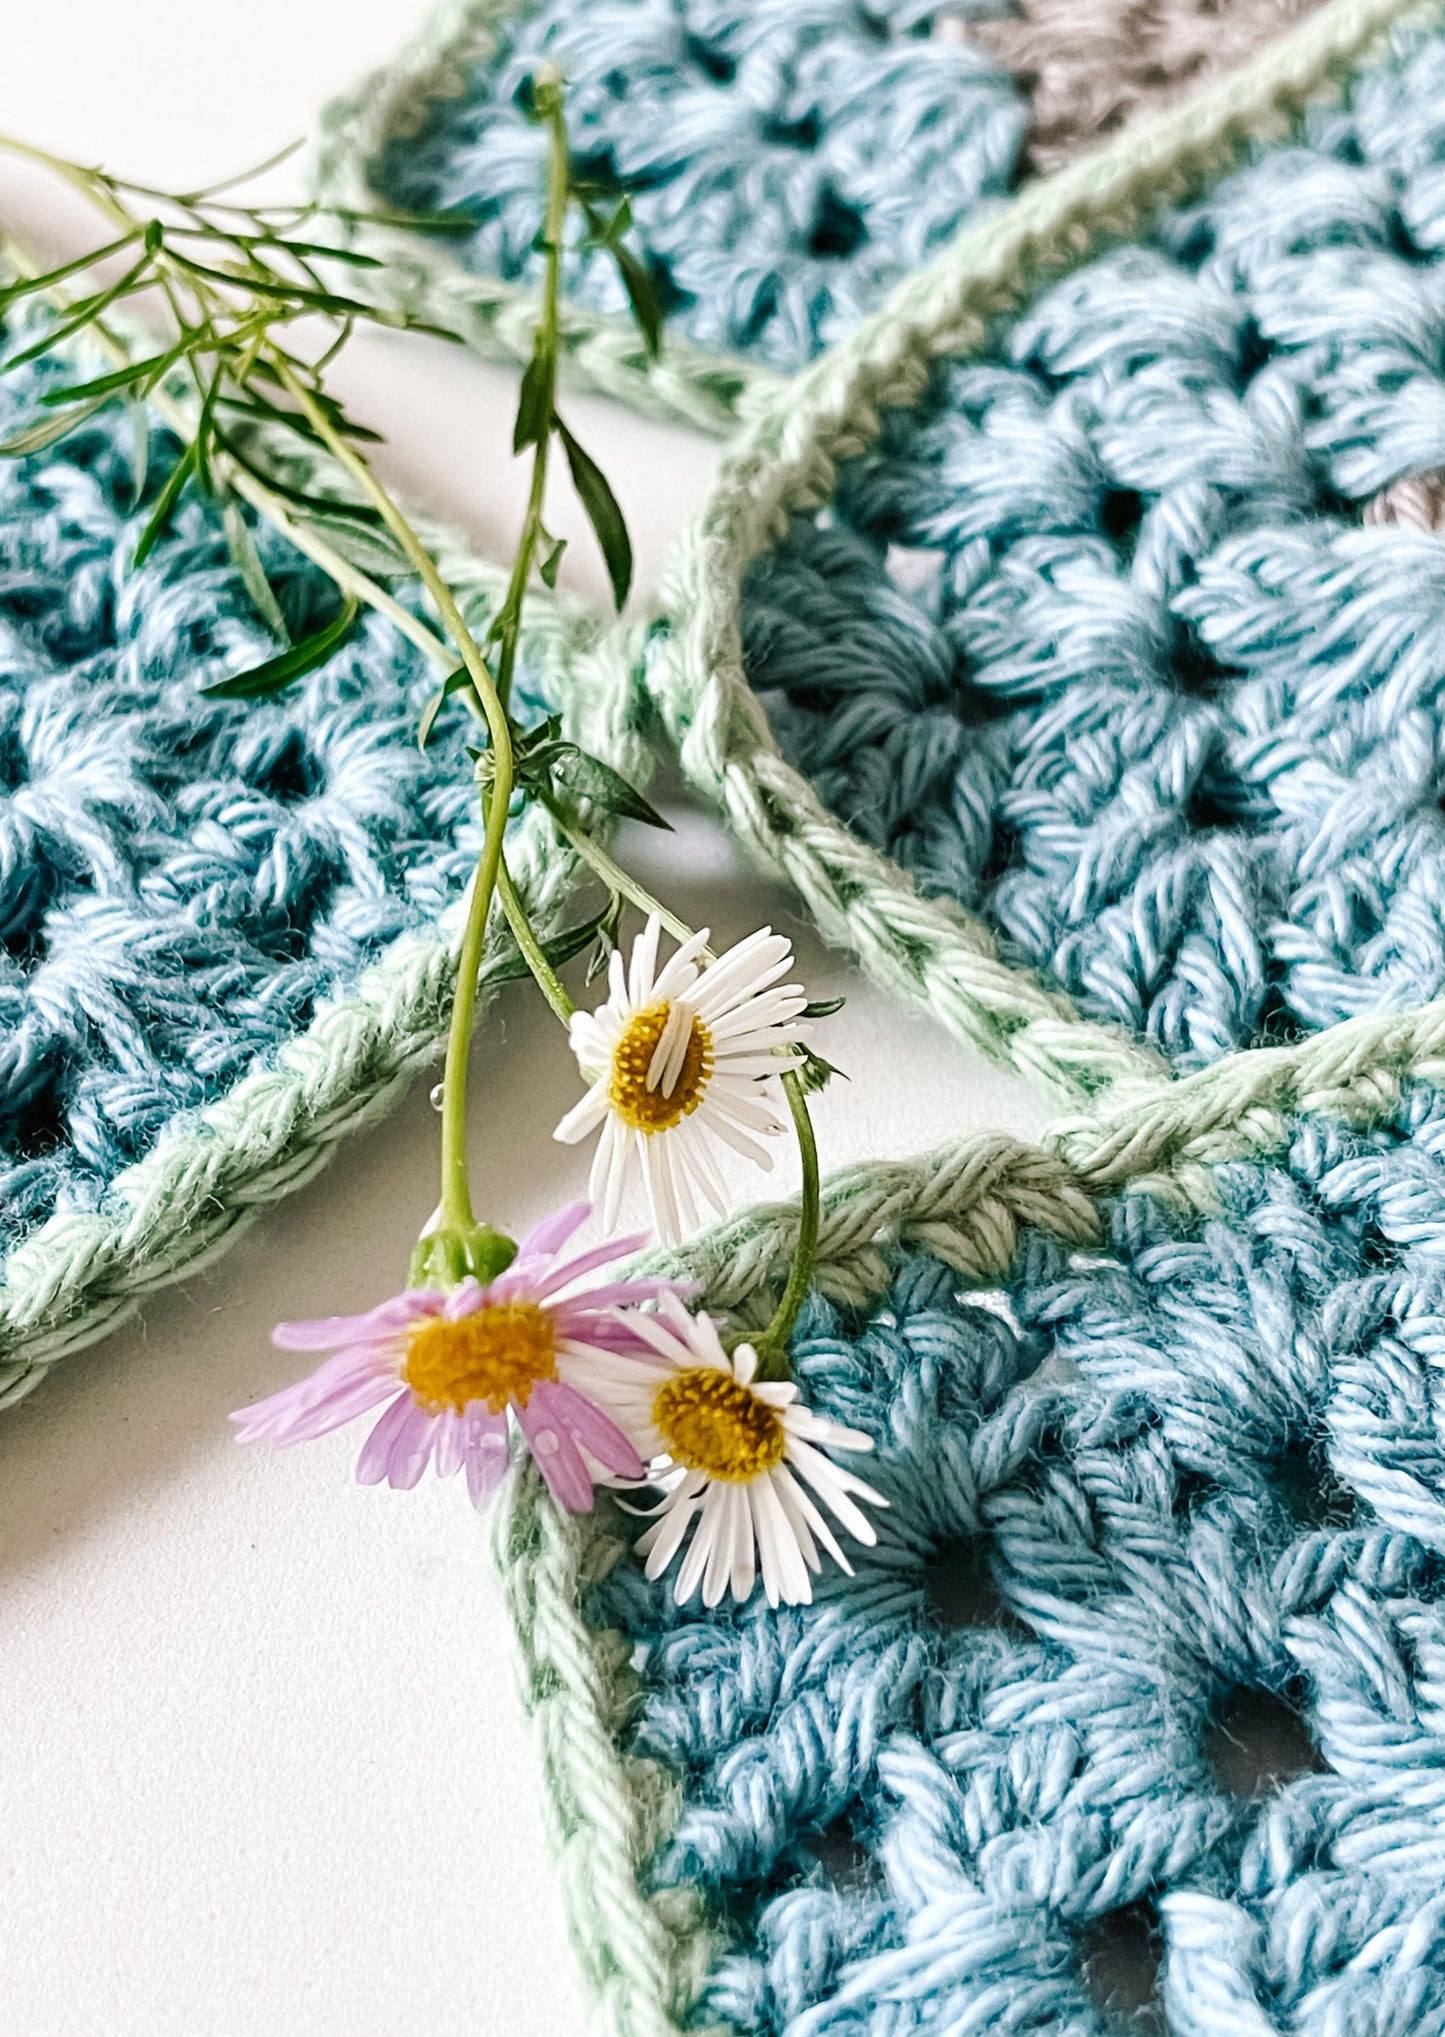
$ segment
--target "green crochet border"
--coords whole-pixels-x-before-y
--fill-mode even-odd
[[[311,187],[323,201],[363,212],[385,202],[369,183],[369,168],[391,138],[417,133],[435,99],[459,96],[466,69],[494,51],[498,24],[525,13],[529,0],[446,0],[396,58],[326,106],[318,119]],[[616,397],[645,415],[687,423],[710,434],[725,435],[765,397],[785,387],[784,377],[735,355],[709,352],[677,338],[669,339],[659,360],[650,359],[633,323],[565,302],[561,327],[564,369],[570,384]],[[358,273],[358,284],[383,303],[442,324],[485,357],[521,367],[530,356],[539,303],[534,290],[466,270],[441,243],[404,229],[368,228],[356,235],[356,244],[385,262],[382,270]]]
[[[1079,1105],[1111,1087],[1166,1086],[1173,1079],[1162,1059],[1118,1028],[1086,1019],[1071,999],[998,960],[991,935],[978,919],[945,899],[922,897],[900,867],[853,836],[782,756],[743,669],[739,594],[748,569],[784,532],[789,514],[817,510],[834,492],[837,465],[873,445],[884,409],[914,405],[926,394],[931,361],[977,353],[1001,319],[1018,311],[1039,289],[1232,167],[1248,144],[1288,131],[1309,103],[1339,93],[1397,23],[1439,23],[1440,0],[1333,0],[1231,74],[1175,108],[1136,121],[1112,144],[1028,187],[1004,209],[970,229],[767,405],[729,452],[707,504],[685,531],[662,593],[673,622],[644,675],[650,697],[679,750],[685,774],[763,864],[792,881],[825,938],[852,949],[879,983],[928,1011],[961,1041],[1011,1066],[1063,1102]]]
[[[963,1288],[996,1286],[1013,1262],[1020,1230],[1043,1226],[1082,1250],[1101,1241],[1097,1201],[1120,1191],[1164,1192],[1183,1208],[1212,1208],[1216,1193],[1203,1162],[1268,1153],[1289,1143],[1291,1117],[1314,1113],[1366,1126],[1392,1116],[1411,1080],[1445,1081],[1445,999],[1384,1021],[1349,1022],[1290,1048],[1241,1053],[1162,1095],[1153,1087],[1126,1105],[1111,1097],[1109,1112],[1056,1124],[1037,1147],[1001,1135],[975,1134],[909,1162],[851,1168],[825,1182],[816,1285],[834,1302],[863,1308],[883,1296],[900,1251],[926,1249],[957,1270]],[[637,1697],[625,1636],[589,1629],[581,1610],[584,1591],[627,1553],[626,1524],[609,1503],[582,1519],[561,1514],[529,1464],[519,1465],[499,1496],[492,1539],[516,1646],[520,1692],[531,1718],[571,1933],[607,2037],[679,2037],[719,1943],[699,1895],[684,1888],[645,1893],[641,1874],[678,1815],[681,1788],[659,1765],[623,1755],[618,1740]],[[699,1280],[707,1306],[747,1318],[769,1310],[789,1267],[798,1218],[797,1204],[773,1204],[733,1217],[659,1265]],[[710,2037],[747,2037],[719,2028]]]
[[[263,1210],[316,1175],[345,1134],[383,1118],[444,1045],[463,907],[459,900],[434,928],[401,936],[348,994],[324,1004],[304,1031],[214,1103],[165,1131],[152,1151],[117,1177],[98,1212],[53,1215],[9,1255],[0,1284],[0,1408],[31,1392],[55,1360],[102,1337],[137,1312],[146,1295],[215,1261]],[[605,627],[585,604],[539,592],[529,597],[525,637],[540,654],[545,690],[557,703],[571,736],[637,781],[649,775],[652,757],[630,729],[626,703],[635,691],[646,624]],[[579,863],[574,853],[540,809],[528,809],[509,837],[509,864],[534,921],[545,931],[556,926]],[[500,604],[508,575],[473,555],[460,538],[422,516],[414,524],[431,548],[473,628],[483,626]],[[286,446],[286,471],[297,486],[335,492],[339,476],[322,457],[307,460]]]

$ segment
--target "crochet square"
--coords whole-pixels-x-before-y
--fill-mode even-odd
[[[1399,480],[1445,465],[1445,178],[1445,41],[1415,39],[1399,65],[1364,77],[1349,103],[1157,227],[1144,243],[1101,256],[1047,291],[978,363],[938,369],[928,402],[888,418],[877,451],[841,470],[832,515],[756,565],[743,598],[745,661],[783,746],[837,817],[934,891],[982,913],[1005,955],[1064,987],[1088,1013],[1129,1026],[1185,1067],[1353,1016],[1425,1002],[1445,986],[1445,826],[1441,798],[1445,554],[1438,536],[1372,509]],[[926,585],[905,591],[889,571],[895,545]]]
[[[1099,1976],[1100,1947],[1129,1929],[1155,1948],[1164,2025],[1172,2033],[1433,2033],[1445,2027],[1445,1717],[1445,1468],[1441,1356],[1445,1098],[1419,1082],[1375,1125],[1299,1119],[1282,1153],[1209,1171],[1213,1213],[1199,1217],[1142,1190],[1106,1203],[1096,1232],[1025,1151],[998,1141],[972,1158],[972,1243],[944,1248],[965,1260],[991,1238],[1005,1265],[996,1287],[930,1254],[903,1253],[872,1302],[814,1303],[794,1349],[809,1404],[876,1437],[867,1475],[894,1502],[851,1578],[831,1575],[810,1608],[678,1608],[626,1553],[634,1526],[604,1517],[573,1559],[571,1586],[600,1570],[569,1643],[552,1596],[567,1580],[524,1498],[504,1537],[565,1844],[563,1859],[584,1949],[616,2031],[704,2029],[751,2037],[1012,2030],[1100,2037],[1115,2026]],[[627,1824],[581,1724],[593,1705],[618,1735],[637,1848],[635,1894],[597,1879],[619,1866]],[[939,1208],[938,1178],[967,1165],[938,1155],[913,1221],[956,1236]],[[1273,1762],[1242,1760],[1237,1722],[1266,1715],[1276,1727]]]

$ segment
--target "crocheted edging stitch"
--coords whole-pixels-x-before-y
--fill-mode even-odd
[[[392,62],[322,109],[315,139],[310,185],[321,202],[360,212],[375,212],[380,204],[369,170],[390,140],[417,132],[434,102],[459,95],[467,69],[492,54],[501,24],[526,8],[527,0],[447,0]],[[649,357],[634,322],[568,298],[562,303],[559,328],[564,372],[571,385],[613,396],[645,415],[683,422],[714,435],[726,435],[757,401],[783,384],[776,371],[737,356],[709,351],[670,335],[659,359]],[[368,290],[378,302],[448,327],[485,357],[523,367],[531,354],[539,304],[535,288],[466,269],[446,249],[411,230],[370,225],[353,233],[352,243],[384,264],[380,270],[357,272],[356,288]]]
[[[1082,1099],[1118,1081],[1162,1079],[1161,1063],[1119,1031],[1083,1017],[1075,1004],[996,960],[988,930],[952,902],[921,897],[901,870],[851,835],[780,753],[744,669],[739,621],[741,588],[750,566],[785,535],[789,515],[814,512],[835,493],[838,464],[868,451],[880,432],[882,411],[916,407],[929,387],[933,359],[977,354],[997,321],[1016,311],[1043,286],[1233,166],[1241,147],[1280,132],[1375,53],[1386,30],[1405,19],[1439,19],[1438,5],[1422,11],[1410,0],[1335,0],[1229,77],[1167,113],[1140,120],[1110,146],[1027,189],[997,216],[967,230],[935,263],[912,277],[840,347],[811,366],[752,424],[725,463],[712,498],[687,531],[663,592],[674,625],[647,668],[646,680],[693,784],[721,807],[738,836],[768,865],[794,882],[826,937],[853,948],[875,979],[926,1008],[963,1041],[1022,1070],[1061,1098]]]
[[[890,416],[878,449],[841,470],[830,521],[794,520],[787,542],[758,562],[743,590],[744,659],[779,741],[831,811],[932,890],[983,914],[1006,954],[1190,1068],[1245,1044],[1426,1000],[1445,990],[1445,852],[1436,767],[1445,549],[1385,521],[1429,508],[1419,484],[1360,516],[1382,486],[1440,458],[1440,177],[1445,38],[1412,35],[1288,147],[1273,147],[1134,243],[1072,272],[1005,328],[982,363],[941,367],[926,405]]]
[[[1298,1136],[1331,1142],[1331,1123],[1359,1134],[1409,1114],[1409,1097],[1445,1074],[1444,1000],[1415,1013],[1350,1024],[1277,1052],[1241,1054],[1158,1096],[1151,1091],[1045,1135],[1062,1153],[996,1135],[973,1135],[916,1160],[844,1169],[825,1182],[817,1278],[819,1301],[855,1313],[872,1307],[887,1291],[902,1256],[924,1253],[968,1289],[993,1289],[1006,1279],[1027,1235],[1048,1236],[1065,1252],[1096,1253],[1105,1239],[1100,1200],[1127,1188],[1143,1206],[1161,1191],[1210,1212],[1222,1206],[1216,1177],[1190,1158],[1190,1127],[1219,1156],[1276,1154]],[[646,1868],[678,1829],[683,1793],[664,1762],[620,1749],[619,1734],[635,1713],[638,1688],[627,1637],[589,1625],[582,1598],[623,1556],[627,1534],[614,1513],[565,1520],[548,1503],[540,1481],[525,1466],[505,1491],[494,1543],[520,1652],[522,1696],[533,1718],[571,1925],[586,1975],[599,1996],[603,2028],[617,2037],[670,2037],[686,2026],[719,1943],[696,1892],[684,1886],[642,1885]],[[746,1325],[765,1320],[787,1274],[796,1233],[797,1205],[776,1203],[739,1214],[676,1254],[647,1263],[699,1280],[706,1305]],[[1385,1194],[1383,1223],[1390,1238],[1406,1241],[1441,1237],[1438,1195],[1407,1169]],[[1320,1160],[1340,1196],[1367,1193],[1368,1150]],[[1248,1083],[1234,1098],[1236,1124],[1226,1141],[1224,1093],[1232,1080]],[[1393,1502],[1403,1488],[1387,1468],[1380,1491]],[[1177,1176],[1160,1176],[1166,1148],[1183,1162]],[[1129,1143],[1131,1107],[1139,1112],[1139,1140]],[[1177,1899],[1175,1923],[1184,1931],[1188,1905]],[[1177,1106],[1172,1124],[1158,1122],[1166,1105]],[[1207,1941],[1213,1912],[1199,1917]]]
[[[437,1053],[444,1039],[462,904],[458,898],[433,929],[401,933],[344,993],[324,998],[304,1026],[206,1106],[177,1111],[151,1149],[110,1178],[96,1208],[59,1210],[27,1232],[8,1254],[0,1282],[0,1406],[31,1390],[54,1359],[107,1333],[136,1310],[145,1294],[211,1261],[265,1207],[311,1178],[346,1131],[376,1119],[398,1100],[412,1075]],[[635,684],[630,669],[640,655],[641,628],[603,633],[590,611],[561,597],[538,596],[529,606],[526,653],[558,696],[572,736],[636,777],[649,761],[616,708]],[[572,884],[576,857],[545,816],[533,810],[514,827],[508,859],[539,926],[554,924]],[[507,575],[471,556],[451,534],[417,517],[415,521],[474,623],[496,610]],[[337,478],[321,457],[314,462],[288,449],[283,470],[293,485],[330,493]],[[78,513],[95,515],[95,476],[76,479]],[[566,668],[569,684],[556,685],[557,667]],[[44,751],[47,770],[64,761]]]

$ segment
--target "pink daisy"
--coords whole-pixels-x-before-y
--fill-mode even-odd
[[[470,1497],[479,1509],[487,1506],[508,1464],[510,1413],[558,1503],[574,1513],[591,1509],[594,1462],[617,1477],[640,1478],[646,1469],[625,1434],[588,1397],[592,1371],[606,1356],[648,1349],[629,1322],[630,1305],[655,1299],[669,1288],[661,1279],[622,1280],[576,1289],[583,1277],[639,1248],[644,1236],[622,1237],[562,1261],[556,1255],[590,1212],[585,1202],[558,1210],[524,1238],[513,1263],[487,1286],[470,1278],[451,1292],[411,1289],[358,1316],[278,1324],[272,1339],[282,1349],[333,1352],[311,1376],[232,1416],[239,1441],[286,1445],[319,1437],[386,1403],[356,1462],[357,1481],[410,1490],[430,1467],[443,1478],[465,1466]]]

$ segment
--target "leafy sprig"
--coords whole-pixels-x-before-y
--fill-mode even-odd
[[[545,65],[532,78],[529,116],[546,131],[546,205],[537,243],[544,271],[532,351],[521,380],[512,447],[532,457],[526,506],[507,588],[483,636],[475,636],[433,556],[372,468],[367,450],[380,440],[328,387],[328,371],[358,326],[371,324],[455,339],[453,332],[329,279],[337,265],[359,283],[379,262],[350,239],[365,224],[470,230],[465,218],[356,212],[313,204],[247,205],[227,196],[241,179],[177,194],[131,183],[0,134],[0,148],[47,168],[81,193],[104,222],[107,237],[90,252],[41,271],[8,234],[0,242],[15,279],[0,288],[0,317],[49,305],[53,316],[0,361],[0,375],[87,337],[111,363],[44,391],[38,416],[0,442],[0,456],[22,458],[49,450],[113,403],[128,404],[135,425],[134,484],[137,509],[145,498],[152,409],[180,439],[181,451],[147,510],[133,546],[136,567],[161,543],[188,493],[217,509],[235,569],[278,649],[269,657],[202,690],[212,698],[248,704],[284,691],[333,656],[365,605],[380,612],[425,653],[442,676],[419,721],[418,742],[425,749],[448,706],[461,702],[480,726],[470,754],[485,828],[460,948],[443,1086],[441,1210],[432,1243],[443,1258],[476,1232],[466,1160],[466,1069],[478,990],[531,973],[558,1017],[569,1021],[574,1007],[556,972],[590,947],[589,977],[611,952],[626,903],[657,913],[680,940],[692,932],[639,885],[598,840],[596,822],[618,815],[661,828],[669,824],[621,773],[565,737],[560,716],[524,730],[511,710],[525,602],[534,577],[553,589],[566,545],[543,520],[551,454],[557,446],[598,543],[618,609],[629,595],[634,563],[624,517],[605,475],[559,414],[561,278],[569,244],[614,262],[647,350],[659,352],[663,318],[650,267],[630,245],[630,201],[576,174],[570,158],[561,75]],[[504,833],[516,799],[535,801],[604,885],[605,904],[570,928],[539,937],[506,869]],[[786,1340],[810,1279],[818,1229],[818,1171],[805,1096],[833,1071],[812,1054],[782,1077],[802,1151],[804,1191],[798,1250],[782,1303],[758,1350],[772,1376],[787,1376]],[[258,514],[332,578],[340,597],[334,615],[293,643],[251,525]],[[162,328],[150,351],[138,352],[113,329],[112,315],[138,305]],[[511,939],[482,971],[492,903],[499,903]],[[440,625],[440,634],[399,597],[401,582],[420,582]],[[321,454],[334,480],[323,491],[311,478]]]

